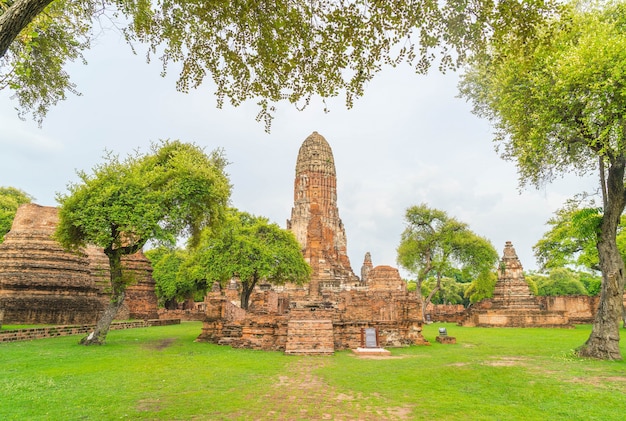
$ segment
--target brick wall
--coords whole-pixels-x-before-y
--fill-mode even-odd
[[[72,325],[68,326],[58,326],[12,330],[0,331],[0,343],[5,342],[23,341],[30,340],[48,338],[61,336],[80,335],[90,333],[93,329],[95,325]],[[110,330],[121,330],[125,329],[180,324],[180,319],[155,319],[151,320],[146,320],[122,322],[115,322],[111,324]]]

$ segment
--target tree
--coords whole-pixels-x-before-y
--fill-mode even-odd
[[[2,243],[6,234],[10,231],[17,209],[21,204],[30,203],[33,198],[23,191],[13,187],[0,187],[0,243]]]
[[[590,336],[577,353],[581,356],[603,359],[622,359],[619,344],[619,325],[624,287],[624,263],[616,242],[616,233],[626,202],[624,175],[626,164],[626,135],[623,110],[626,105],[626,71],[626,5],[618,3],[603,4],[580,2],[563,9],[560,14],[542,24],[530,27],[530,36],[514,32],[492,39],[489,54],[480,55],[463,78],[460,92],[474,103],[475,112],[490,119],[497,129],[496,138],[504,158],[516,161],[522,187],[526,182],[538,186],[566,172],[581,174],[597,172],[602,192],[602,216],[599,222],[596,244],[603,281],[599,307]]]
[[[468,286],[464,294],[467,299],[473,304],[485,299],[491,298],[493,295],[497,281],[497,276],[495,272],[491,271],[486,271],[479,274]]]
[[[450,217],[443,211],[430,208],[425,204],[407,208],[405,216],[407,226],[401,236],[401,240],[397,250],[397,258],[400,265],[416,276],[417,294],[421,302],[423,317],[426,307],[431,301],[433,296],[441,289],[441,282],[444,277],[453,276],[458,268],[469,277],[477,277],[486,272],[492,271],[498,258],[497,253],[489,241],[477,235],[470,230],[467,225]],[[423,282],[430,277],[434,277],[437,281],[425,300],[422,293]]]
[[[581,281],[579,274],[567,268],[555,268],[549,271],[548,276],[537,274],[526,275],[527,281],[534,283],[536,287],[535,295],[544,296],[584,295],[590,295]]]
[[[457,282],[454,278],[444,277],[439,280],[439,289],[432,297],[430,302],[433,304],[465,304],[464,291],[467,285]],[[436,278],[430,277],[423,282],[422,287],[422,296],[429,296],[431,292],[437,285],[438,281]]]
[[[130,0],[0,0],[0,87],[6,86],[15,91],[23,114],[30,111],[40,121],[52,105],[65,98],[66,92],[77,92],[63,68],[67,61],[83,60],[82,53],[90,47],[94,34],[94,25],[106,19],[118,26],[131,46],[140,43],[147,46],[149,58],[156,55],[162,62],[165,73],[173,63],[181,68],[176,88],[183,92],[199,87],[209,75],[217,87],[216,94],[219,107],[227,97],[234,106],[251,98],[257,100],[261,109],[258,118],[270,123],[276,102],[285,100],[304,108],[313,96],[334,97],[344,92],[348,106],[363,93],[364,87],[385,64],[394,66],[404,61],[414,66],[419,73],[426,73],[437,56],[441,70],[452,69],[464,61],[471,52],[481,50],[489,34],[519,25],[531,25],[556,7],[554,1],[521,2],[478,0],[470,4],[465,0],[439,2],[434,0],[385,2],[364,0],[344,1],[245,0],[226,2],[191,2],[183,0],[138,1]]]
[[[223,227],[205,236],[186,264],[186,270],[196,278],[205,280],[209,286],[215,281],[223,284],[231,279],[236,278],[241,281],[242,289],[240,302],[243,309],[247,309],[250,296],[257,284],[262,280],[278,285],[286,283],[302,284],[310,279],[311,269],[302,256],[301,247],[293,234],[266,219],[233,209]]]
[[[595,207],[591,202],[589,207],[581,207],[577,200],[569,200],[563,208],[557,210],[554,217],[549,219],[547,223],[550,228],[537,243],[533,248],[537,260],[542,269],[560,268],[565,266],[582,267],[595,271],[600,271],[597,243],[599,230],[602,222],[602,208]],[[626,217],[621,216],[617,230],[616,239],[618,247],[623,258],[626,258],[626,232],[623,228],[626,224]]]
[[[160,305],[169,309],[177,309],[179,303],[188,300],[194,300],[199,295],[203,296],[207,290],[207,284],[205,280],[198,282],[186,276],[182,268],[189,255],[187,251],[179,249],[171,249],[164,247],[161,247],[149,250],[145,253],[152,263],[153,269],[152,275],[155,281],[155,291]]]
[[[197,238],[203,227],[218,225],[223,217],[230,194],[230,185],[224,170],[226,163],[219,150],[208,156],[197,146],[176,141],[164,141],[153,145],[150,154],[130,156],[122,162],[116,155],[108,154],[104,163],[96,166],[92,175],[79,171],[80,183],[68,185],[69,194],[60,194],[57,198],[60,204],[59,223],[55,237],[68,249],[78,249],[90,243],[102,247],[109,260],[111,289],[110,303],[99,319],[94,332],[81,341],[87,345],[104,343],[110,324],[123,302],[129,279],[122,271],[121,256],[137,253],[150,240],[172,245],[179,235],[187,235],[192,239]]]

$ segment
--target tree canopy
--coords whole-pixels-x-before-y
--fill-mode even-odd
[[[181,268],[189,256],[188,252],[179,248],[173,249],[165,247],[160,247],[145,251],[146,255],[151,262],[153,269],[152,276],[155,282],[155,290],[160,306],[170,309],[177,309],[179,303],[189,300],[201,299],[207,291],[207,284],[206,280],[195,280],[187,277]]]
[[[597,287],[595,291],[588,291],[581,279],[581,274],[566,268],[553,268],[548,275],[536,274],[528,274],[525,276],[530,284],[534,284],[535,291],[535,295],[544,296],[584,295],[593,295],[599,291]],[[599,281],[595,286],[599,286]],[[590,281],[589,277],[585,280]]]
[[[206,281],[209,286],[214,282],[219,282],[223,287],[226,282],[236,277],[242,284],[241,307],[247,310],[250,296],[257,283],[264,281],[279,285],[287,283],[300,284],[310,281],[311,269],[302,256],[301,247],[292,233],[279,227],[265,218],[232,209],[225,224],[220,228],[203,237],[201,242],[184,265],[188,277]]]
[[[65,248],[76,249],[91,244],[102,247],[109,260],[112,291],[110,305],[98,322],[95,333],[85,340],[86,344],[104,342],[110,324],[124,299],[127,282],[122,273],[121,257],[138,251],[150,240],[172,245],[180,235],[187,235],[192,239],[197,238],[204,227],[216,226],[223,219],[230,194],[230,183],[224,171],[226,163],[219,150],[208,156],[197,146],[176,141],[163,141],[152,146],[151,154],[129,156],[124,161],[109,152],[104,163],[96,166],[91,174],[82,171],[78,173],[82,182],[68,185],[69,193],[57,195],[61,206],[56,237]]]
[[[408,62],[420,73],[426,73],[433,62],[438,62],[440,70],[454,69],[475,51],[480,51],[491,34],[506,31],[512,26],[526,27],[550,14],[558,3],[548,0],[522,2],[479,0],[469,3],[465,0],[341,1],[245,0],[226,2],[192,2],[184,0],[136,1],[132,0],[0,0],[0,88],[7,87],[16,93],[22,114],[30,112],[40,121],[50,107],[76,89],[64,69],[67,61],[84,60],[83,55],[106,21],[121,31],[133,48],[146,48],[150,59],[155,57],[162,61],[164,74],[172,67],[180,70],[176,88],[184,92],[199,87],[208,77],[215,83],[218,106],[228,99],[234,106],[252,98],[261,106],[258,118],[269,124],[276,103],[283,100],[304,108],[313,96],[327,98],[344,94],[348,106],[363,93],[365,86],[383,66]]]
[[[472,63],[461,84],[461,93],[473,102],[475,112],[490,119],[496,128],[496,141],[503,157],[516,162],[522,186],[527,183],[538,186],[568,172],[583,174],[597,171],[602,189],[602,212],[597,243],[599,262],[603,275],[601,302],[590,338],[579,351],[579,355],[607,359],[621,359],[619,344],[619,323],[622,311],[622,296],[624,288],[624,264],[616,243],[617,228],[626,203],[624,172],[626,164],[626,135],[623,110],[626,106],[626,30],[626,5],[620,2],[578,2],[564,7],[559,14],[540,24],[531,25],[528,32],[510,31],[492,39],[489,48]]]
[[[0,243],[2,243],[6,234],[10,231],[17,209],[21,204],[30,203],[33,198],[22,190],[12,187],[0,187]]]
[[[563,208],[557,210],[554,217],[550,218],[547,223],[551,227],[533,247],[537,259],[542,269],[560,268],[565,266],[583,268],[594,271],[600,271],[598,251],[596,246],[602,220],[602,208],[597,207],[590,203],[590,207],[582,207],[577,200],[569,200]],[[626,216],[622,215],[617,229],[616,242],[622,258],[626,260]]]
[[[416,276],[417,293],[422,301],[422,309],[423,313],[433,297],[441,288],[441,282],[444,277],[453,277],[460,270],[464,278],[475,278],[486,272],[493,271],[498,257],[497,253],[489,241],[472,232],[466,224],[448,216],[446,212],[428,207],[425,203],[407,209],[405,216],[407,226],[401,236],[401,240],[397,250],[397,258],[400,265]],[[436,281],[425,301],[422,295],[422,285],[429,277],[433,277]]]

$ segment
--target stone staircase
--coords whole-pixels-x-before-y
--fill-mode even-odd
[[[334,352],[334,340],[332,320],[328,319],[324,320],[301,320],[291,320],[288,322],[287,335],[287,340],[285,348],[285,354],[292,355],[332,355]]]

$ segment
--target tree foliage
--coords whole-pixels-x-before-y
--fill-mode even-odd
[[[311,269],[302,256],[301,247],[291,232],[283,229],[265,218],[232,209],[225,224],[220,228],[203,237],[201,242],[184,265],[184,269],[190,279],[206,282],[209,287],[213,282],[219,282],[222,286],[231,279],[237,278],[242,284],[241,307],[247,310],[250,296],[256,285],[262,280],[277,285],[288,283],[300,284],[310,281]]]
[[[492,271],[498,258],[496,251],[488,240],[475,234],[464,224],[449,216],[443,211],[431,208],[424,204],[407,208],[405,216],[407,226],[401,236],[401,240],[397,250],[397,258],[400,265],[416,276],[416,283],[418,295],[422,301],[422,312],[441,288],[441,280],[446,277],[452,277],[460,271],[470,278],[475,278],[486,272]],[[430,277],[435,278],[435,284],[426,299],[422,296],[423,283]]]
[[[556,296],[579,295],[593,295],[586,289],[585,285],[581,280],[581,274],[566,268],[553,268],[548,275],[538,274],[527,274],[525,277],[528,282],[535,285],[535,295],[544,296]],[[589,280],[590,278],[585,278]]]
[[[189,257],[189,253],[185,250],[179,249],[172,249],[165,247],[159,247],[145,252],[146,256],[150,259],[153,269],[152,275],[155,281],[155,291],[160,305],[166,308],[177,309],[179,303],[189,300],[194,300],[205,295],[207,290],[207,284],[204,279],[199,282],[186,276],[182,267]]]
[[[590,338],[579,351],[579,355],[605,359],[621,359],[619,344],[619,322],[621,317],[625,267],[616,243],[617,228],[626,203],[624,180],[626,161],[626,132],[624,128],[624,112],[626,100],[626,5],[620,2],[578,2],[562,9],[560,14],[542,24],[531,26],[530,35],[513,31],[492,39],[491,48],[478,58],[462,79],[461,93],[471,100],[477,113],[490,119],[496,128],[496,139],[503,157],[516,162],[521,184],[530,183],[538,186],[566,172],[585,174],[596,171],[599,176],[602,193],[602,214],[597,243],[599,262],[603,275],[601,302]]]
[[[454,278],[444,277],[439,281],[439,288],[432,297],[430,302],[435,305],[440,304],[445,304],[449,305],[458,304],[467,305],[466,300],[464,297],[464,292],[467,286],[466,284],[460,283]],[[432,277],[425,280],[422,284],[422,296],[429,296],[430,294],[437,285],[437,279]]]
[[[595,207],[592,202],[590,207],[581,207],[577,200],[569,200],[563,208],[557,210],[554,217],[550,218],[547,223],[551,227],[537,243],[533,248],[539,264],[543,270],[567,266],[588,268],[593,271],[600,271],[599,259],[597,245],[602,219],[602,208]],[[622,259],[626,259],[626,216],[622,215],[617,229],[616,240]]]
[[[467,287],[464,294],[467,299],[473,304],[485,299],[491,298],[493,295],[497,281],[497,276],[495,272],[491,271],[484,271],[477,276]]]
[[[0,85],[15,91],[23,113],[30,111],[40,120],[50,107],[76,89],[63,69],[67,61],[83,60],[82,53],[89,48],[102,20],[109,20],[119,27],[130,44],[146,46],[150,57],[159,57],[165,74],[172,67],[181,68],[176,88],[184,92],[199,87],[208,77],[215,83],[218,106],[228,99],[234,106],[252,98],[260,104],[259,118],[269,124],[277,102],[284,100],[303,108],[313,96],[328,98],[344,94],[348,106],[363,93],[365,86],[383,66],[408,62],[420,73],[426,73],[437,57],[440,70],[454,69],[473,52],[480,51],[491,34],[506,31],[512,26],[526,27],[550,14],[556,3],[551,0],[526,2],[479,0],[469,3],[465,0],[376,1],[278,0],[271,1],[245,0],[222,2],[175,0],[144,1],[126,0],[0,0]],[[47,7],[30,21],[16,15],[19,7],[40,7],[48,3]]]
[[[30,195],[19,189],[12,187],[0,187],[0,243],[2,243],[6,234],[10,231],[17,209],[22,204],[29,203],[34,199]]]
[[[56,237],[67,249],[78,249],[92,243],[102,248],[109,259],[112,292],[110,305],[98,322],[95,334],[90,336],[84,343],[104,343],[109,325],[123,301],[127,284],[122,272],[121,257],[139,251],[148,240],[173,245],[180,234],[196,238],[203,227],[216,225],[222,220],[230,194],[230,184],[224,172],[225,162],[219,150],[208,156],[197,146],[176,141],[163,141],[153,145],[151,153],[144,155],[134,155],[122,160],[109,152],[104,163],[96,166],[91,174],[79,171],[80,183],[68,185],[69,193],[57,196],[61,206]]]

